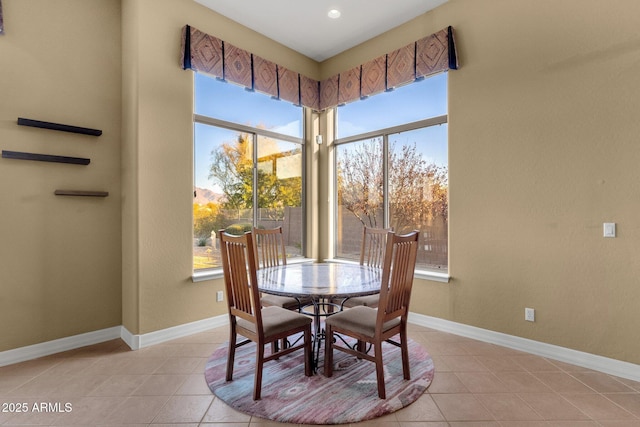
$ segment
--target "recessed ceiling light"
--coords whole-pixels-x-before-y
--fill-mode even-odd
[[[328,17],[334,19],[336,19],[340,17],[341,16],[341,12],[340,11],[336,9],[333,9],[328,12]]]

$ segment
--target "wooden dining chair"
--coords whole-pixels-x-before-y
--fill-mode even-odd
[[[388,228],[373,228],[365,226],[363,229],[363,234],[361,243],[360,260],[360,265],[364,265],[382,269],[384,260],[388,233],[392,229]],[[342,308],[350,308],[358,306],[378,307],[379,299],[379,294],[345,299],[342,303]]]
[[[261,229],[254,227],[253,230],[255,255],[257,269],[282,265],[286,265],[287,261],[282,228],[281,226],[273,229]],[[262,294],[261,301],[263,306],[275,306],[293,310],[302,311],[303,306],[311,302],[311,298],[298,298],[266,294]]]
[[[333,350],[336,349],[375,363],[378,389],[378,394],[381,399],[386,399],[382,347],[382,343],[386,341],[401,348],[401,353],[404,379],[410,380],[409,358],[407,340],[407,320],[418,246],[418,230],[405,235],[397,235],[392,232],[388,232],[382,275],[380,298],[378,309],[361,305],[335,314],[326,319],[326,331],[324,372],[327,377],[331,377],[333,373]],[[334,334],[345,335],[357,339],[356,347],[352,348],[334,341]],[[373,355],[368,354],[365,350],[367,342],[373,349]],[[390,340],[399,333],[400,343]]]
[[[256,362],[253,397],[254,401],[260,399],[261,391],[263,366],[265,362],[276,359],[300,349],[304,349],[305,376],[312,376],[312,356],[311,317],[280,307],[266,307],[262,308],[259,295],[256,270],[256,264],[252,232],[239,236],[233,236],[221,230],[219,232],[221,257],[222,261],[230,324],[230,334],[226,376],[226,381],[232,381],[234,365],[235,349],[252,341],[256,343]],[[274,351],[274,343],[297,333],[303,333],[303,343]],[[265,348],[266,344],[272,344],[272,353],[265,357]],[[237,334],[248,339],[237,343]]]

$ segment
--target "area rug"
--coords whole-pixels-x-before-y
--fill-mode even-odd
[[[205,378],[209,387],[216,396],[236,410],[256,417],[280,422],[302,424],[338,424],[353,423],[378,417],[391,413],[409,405],[421,396],[431,383],[434,373],[433,361],[425,349],[413,340],[409,340],[411,381],[403,379],[400,349],[386,342],[383,346],[386,393],[387,399],[378,399],[375,366],[372,362],[361,360],[340,351],[334,350],[335,369],[331,378],[324,377],[321,360],[318,372],[310,378],[304,375],[304,358],[302,350],[264,364],[261,400],[252,400],[255,368],[255,347],[253,343],[236,349],[233,381],[225,382],[225,377],[228,343],[223,344],[210,356],[205,369]]]

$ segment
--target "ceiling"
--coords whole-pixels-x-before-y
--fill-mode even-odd
[[[298,0],[194,0],[199,3],[308,57],[320,62],[412,19],[444,3],[448,0]],[[341,13],[340,19],[332,19],[327,16],[330,9],[338,9]]]

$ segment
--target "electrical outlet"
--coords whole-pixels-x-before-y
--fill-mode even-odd
[[[603,226],[603,236],[609,238],[615,238],[616,236],[616,224],[614,223],[604,223]]]
[[[535,309],[531,308],[525,308],[525,319],[526,321],[535,322]]]
[[[217,291],[216,297],[216,301],[218,302],[222,302],[223,300],[223,291]]]

